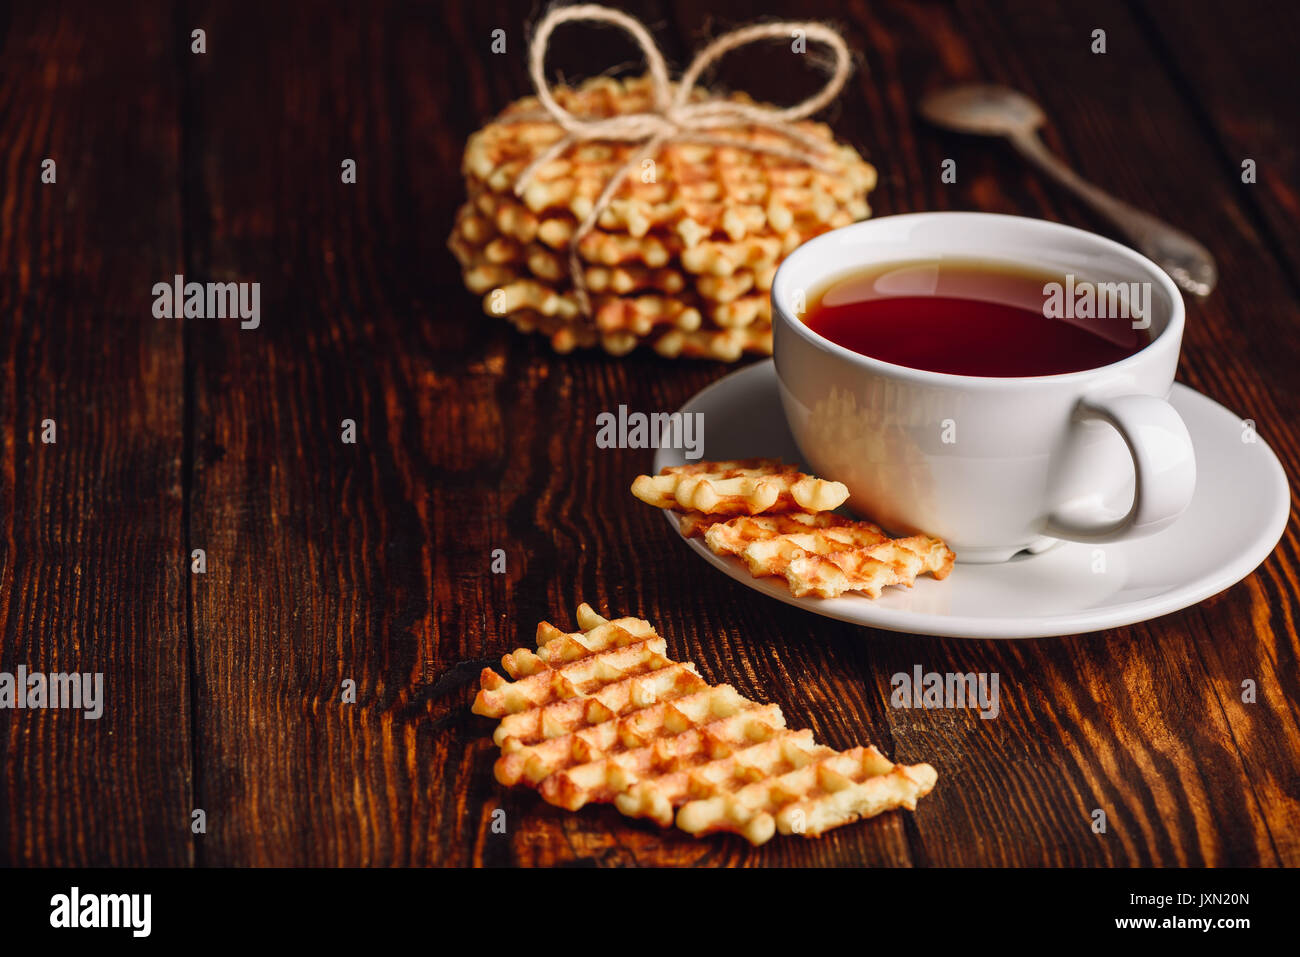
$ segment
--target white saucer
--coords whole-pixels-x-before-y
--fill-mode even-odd
[[[1143,621],[1190,606],[1240,581],[1269,555],[1283,533],[1290,511],[1290,490],[1280,462],[1261,439],[1244,443],[1242,420],[1212,400],[1178,383],[1169,398],[1188,426],[1195,448],[1198,471],[1196,494],[1187,512],[1174,525],[1148,538],[1100,546],[1065,542],[1038,555],[1023,554],[1004,564],[958,564],[944,582],[922,576],[912,589],[888,588],[877,601],[854,595],[834,599],[794,598],[779,578],[754,579],[738,559],[714,555],[698,537],[687,543],[705,559],[747,587],[823,616],[876,628],[927,635],[984,638],[1020,638],[1082,633]],[[776,456],[795,463],[801,459],[785,424],[771,359],[737,371],[699,392],[680,411],[704,414],[704,460]],[[682,449],[660,449],[655,456],[654,470],[686,463]],[[676,516],[666,513],[675,531]]]

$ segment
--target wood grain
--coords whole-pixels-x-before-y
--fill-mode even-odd
[[[766,600],[696,561],[626,490],[651,453],[595,447],[595,416],[614,409],[673,410],[729,367],[646,356],[557,355],[480,313],[443,244],[463,188],[458,165],[466,136],[528,87],[524,36],[536,6],[492,1],[438,6],[391,3],[306,17],[268,3],[201,3],[139,25],[129,71],[67,20],[9,24],[1,50],[29,50],[0,91],[0,126],[29,182],[6,177],[0,249],[0,314],[43,315],[6,338],[0,599],[6,669],[25,641],[51,655],[92,648],[137,702],[109,737],[42,715],[27,728],[3,717],[8,860],[221,865],[1294,865],[1300,861],[1297,592],[1300,545],[1293,532],[1249,580],[1199,606],[1141,625],[1056,640],[966,642],[857,629]],[[1045,140],[1088,177],[1207,241],[1221,262],[1221,289],[1190,309],[1181,379],[1255,422],[1293,477],[1300,473],[1300,410],[1289,382],[1300,358],[1291,189],[1285,44],[1266,43],[1253,73],[1238,68],[1250,38],[1234,33],[1223,43],[1156,0],[1145,6],[1006,2],[766,4],[763,14],[834,21],[862,61],[828,121],[881,168],[875,213],[969,208],[1045,217],[1105,232],[1108,226],[996,144],[936,134],[913,110],[922,93],[950,81],[984,79],[1020,87],[1045,105]],[[935,763],[941,783],[913,814],[892,814],[809,841],[692,840],[594,807],[570,815],[492,780],[491,722],[468,713],[479,669],[530,638],[538,619],[569,627],[581,600],[609,613],[646,616],[665,634],[670,655],[782,711],[832,746],[874,742],[895,760]],[[113,325],[111,333],[87,334],[87,290],[125,316],[178,261],[190,279],[261,282],[262,327],[217,320]],[[891,709],[890,675],[914,667],[999,674],[1002,714]],[[706,39],[756,16],[749,3],[631,3],[679,69]],[[807,63],[777,44],[728,57],[714,79],[790,103],[817,85]],[[552,75],[579,76],[638,61],[635,47],[614,32],[564,27],[547,62]],[[94,155],[94,189],[49,220],[34,168],[52,139]],[[33,442],[30,422],[52,404],[89,416],[96,442],[67,448],[61,465]],[[1250,148],[1259,129],[1269,180],[1251,195],[1226,159]],[[206,835],[145,826],[192,807],[207,811]],[[184,579],[173,558],[206,548],[208,573]],[[1204,77],[1178,66],[1184,46],[1206,53]],[[45,90],[47,58],[80,71]],[[207,29],[208,54],[188,54],[189,24]],[[1250,124],[1232,123],[1234,96],[1251,101]],[[1109,53],[1089,53],[1091,29],[1107,29]],[[90,819],[90,795],[123,817]],[[357,160],[357,184],[340,183],[342,159]],[[1258,681],[1259,703],[1241,702],[1242,679]],[[957,160],[957,183],[940,182],[943,159]],[[496,28],[507,30],[507,53],[489,52]],[[340,441],[343,419],[356,421],[356,445]],[[132,262],[113,232],[129,222]],[[1097,807],[1109,817],[1105,836],[1089,828]],[[493,549],[505,551],[506,573],[491,573]]]
[[[1300,238],[1294,225],[1300,217],[1300,153],[1292,126],[1275,106],[1288,79],[1287,66],[1295,54],[1291,39],[1300,28],[1300,12],[1291,4],[1245,4],[1233,11],[1233,29],[1220,30],[1220,17],[1180,15],[1177,5],[1166,0],[1148,0],[1132,7],[1172,83],[1183,96],[1192,121],[1199,125],[1216,150],[1213,172],[1232,185],[1237,203],[1222,212],[1239,220],[1238,228],[1258,233],[1252,242],[1268,255],[1280,260],[1281,271],[1293,286],[1300,271]],[[1256,182],[1243,181],[1243,161],[1255,160]]]
[[[104,673],[103,714],[95,721],[68,710],[0,710],[0,865],[184,865],[192,862],[185,596],[187,563],[181,531],[183,503],[181,325],[152,317],[152,285],[171,276],[179,260],[179,120],[167,10],[109,13],[96,7],[74,17],[51,6],[23,5],[6,15],[0,42],[0,141],[6,145],[0,187],[0,549],[0,671]],[[41,183],[42,160],[55,159],[55,183]],[[55,420],[57,443],[42,443],[43,422]]]

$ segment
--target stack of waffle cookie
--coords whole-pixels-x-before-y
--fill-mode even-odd
[[[536,172],[519,197],[513,187],[532,160],[565,135],[532,96],[510,105],[497,119],[469,138],[462,163],[469,199],[460,209],[448,244],[460,262],[466,288],[482,297],[484,313],[505,318],[521,330],[543,333],[559,353],[598,345],[617,356],[645,344],[667,357],[685,356],[733,361],[745,353],[771,354],[769,289],[782,257],[813,236],[868,216],[867,194],[875,185],[877,172],[850,147],[836,144],[828,127],[805,120],[799,130],[832,146],[829,171],[793,159],[744,148],[744,144],[789,145],[779,134],[752,126],[725,131],[734,148],[687,141],[668,142],[653,158],[640,158],[641,144],[599,141],[580,142]],[[599,76],[574,88],[554,87],[557,103],[578,117],[602,118],[651,110],[653,90],[646,76],[623,81]],[[568,252],[575,233],[612,177],[631,160],[636,166],[576,249],[590,299],[590,314],[585,313],[571,281]]]

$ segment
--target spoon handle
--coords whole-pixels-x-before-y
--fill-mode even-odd
[[[1158,219],[1125,203],[1085,180],[1047,149],[1034,131],[1026,130],[1010,136],[1011,142],[1024,157],[1115,224],[1133,243],[1137,249],[1164,269],[1182,289],[1199,296],[1208,295],[1217,282],[1217,271],[1213,257],[1206,248],[1190,236]]]

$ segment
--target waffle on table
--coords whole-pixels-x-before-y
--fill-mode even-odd
[[[673,823],[693,836],[729,830],[758,845],[779,833],[816,837],[835,827],[901,807],[914,811],[917,800],[931,791],[938,775],[930,764],[894,765],[872,746],[838,751],[815,742],[811,730],[789,730],[779,706],[750,701],[729,685],[710,685],[688,664],[667,658],[665,641],[645,619],[605,619],[584,603],[577,609],[579,632],[567,633],[544,621],[538,625],[536,650],[521,648],[501,659],[509,679],[485,668],[473,712],[500,720],[493,737],[501,752],[494,771],[500,784],[534,786],[547,802],[574,811],[589,803],[613,803],[624,815],[647,818],[665,827]]]
[[[569,277],[568,248],[577,229],[614,173],[639,154],[640,144],[598,141],[581,143],[540,169],[518,198],[513,185],[532,160],[564,134],[533,96],[517,101],[468,139],[462,165],[468,193],[447,243],[461,264],[465,287],[482,296],[484,313],[505,318],[521,330],[545,334],[558,352],[596,346],[620,356],[645,343],[663,355],[735,360],[745,353],[771,354],[770,287],[781,258],[815,235],[869,216],[867,195],[876,183],[876,171],[850,147],[836,144],[828,126],[810,121],[799,122],[800,131],[833,145],[832,172],[744,148],[671,141],[655,156],[652,178],[640,162],[577,248],[591,300],[592,316],[583,316]],[[575,115],[600,118],[652,109],[649,79],[596,77],[574,88],[555,87],[556,101]],[[784,144],[781,136],[754,126],[719,132],[736,143]]]

